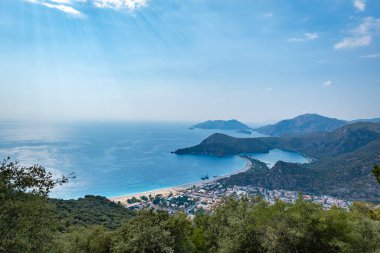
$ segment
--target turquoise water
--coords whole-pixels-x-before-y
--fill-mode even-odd
[[[245,165],[245,161],[238,157],[217,158],[206,156],[180,156],[169,153],[177,149],[195,145],[216,131],[239,137],[252,137],[259,136],[258,134],[246,135],[228,131],[202,130],[196,129],[191,131],[187,128],[192,124],[176,123],[110,123],[42,124],[2,124],[0,126],[0,158],[10,156],[25,165],[40,164],[57,175],[74,172],[76,176],[70,183],[58,188],[52,193],[52,197],[67,198],[77,198],[87,194],[101,195],[109,197],[179,185],[199,181],[203,175],[216,176],[223,175],[239,169]],[[279,150],[266,154],[262,154],[257,158],[266,161],[266,157],[270,157],[270,162],[285,156],[291,160],[295,157],[299,158],[297,154]]]
[[[273,167],[276,162],[280,160],[285,162],[302,163],[308,163],[309,159],[298,153],[292,152],[287,152],[283,150],[279,149],[273,149],[268,152],[270,153],[266,153],[246,154],[249,155],[249,156],[266,163],[267,164],[269,168]]]

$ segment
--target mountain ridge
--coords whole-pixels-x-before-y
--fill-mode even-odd
[[[282,120],[274,124],[263,126],[254,130],[260,133],[272,136],[280,136],[296,134],[305,134],[313,132],[326,132],[334,130],[338,128],[347,124],[347,121],[327,117],[316,114],[303,114],[291,119]]]
[[[193,147],[177,150],[175,154],[196,154],[222,156],[235,155],[247,153],[267,152],[274,148],[278,148],[301,153],[316,160],[309,164],[296,164],[281,162],[276,163],[272,170],[262,166],[230,177],[223,182],[229,185],[250,184],[266,188],[294,190],[318,194],[325,194],[353,200],[366,200],[380,203],[380,188],[372,175],[372,168],[374,164],[380,163],[380,123],[369,123],[360,122],[346,125],[331,132],[323,133],[313,133],[297,136],[246,138],[236,138],[221,134],[215,134],[207,138],[198,145]]]

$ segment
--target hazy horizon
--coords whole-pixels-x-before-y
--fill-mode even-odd
[[[316,113],[330,117],[348,120],[379,117],[380,99],[380,2],[376,0],[292,1],[258,0],[254,1],[168,0],[3,0],[0,4],[0,120],[58,121],[177,121],[198,122],[210,119],[237,119],[243,122],[258,124],[271,123],[306,113]]]
[[[24,118],[20,118],[16,119],[12,118],[0,118],[0,123],[19,124],[37,124],[35,125],[44,124],[49,124],[53,125],[58,124],[182,124],[187,127],[210,120],[237,120],[248,125],[252,127],[257,127],[272,124],[278,123],[279,121],[291,119],[301,115],[301,114],[285,118],[275,119],[269,119],[261,121],[247,120],[242,120],[238,118],[209,118],[197,120],[176,120],[164,119],[160,120],[138,119],[54,119],[36,118],[32,119]],[[379,116],[370,117],[366,118],[353,118],[347,119],[341,118],[337,118],[333,116],[325,115],[320,115],[326,117],[349,121],[360,120],[376,119],[380,118]]]

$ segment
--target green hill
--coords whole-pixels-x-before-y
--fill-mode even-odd
[[[80,198],[76,200],[70,200],[50,199],[51,203],[56,206],[57,214],[62,225],[60,230],[66,230],[69,228],[77,226],[84,227],[95,225],[102,225],[110,229],[118,228],[126,220],[134,215],[134,212],[104,197],[98,196],[87,195],[83,198]]]
[[[266,142],[258,138],[254,139],[250,138],[235,138],[224,134],[217,133],[212,135],[206,139],[200,144],[196,146],[188,148],[179,149],[173,153],[180,154],[197,154],[218,156],[221,157],[221,156],[234,155],[246,152],[268,152],[271,148]]]

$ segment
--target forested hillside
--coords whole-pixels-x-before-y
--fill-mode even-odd
[[[42,166],[23,167],[4,159],[0,167],[0,253],[33,253],[37,252],[66,253],[177,252],[330,252],[377,252],[380,248],[380,211],[368,203],[355,203],[349,211],[337,208],[324,211],[321,205],[306,201],[301,198],[294,204],[286,204],[280,201],[272,205],[258,198],[226,199],[211,213],[198,212],[192,220],[182,212],[171,215],[163,211],[144,210],[134,213],[101,197],[87,196],[83,199],[66,201],[47,199],[49,191],[58,184],[66,183],[68,178],[54,179]]]
[[[262,138],[235,138],[220,134],[214,134],[195,147],[177,150],[176,154],[203,154],[219,156],[234,155],[245,153],[254,153],[267,152],[271,149],[278,148],[298,152],[315,159],[311,164],[295,164],[279,162],[272,169],[259,165],[259,161],[255,162],[256,166],[246,173],[235,175],[224,181],[230,185],[246,185],[261,186],[267,188],[294,190],[318,194],[327,194],[342,198],[353,200],[362,200],[380,202],[380,189],[373,177],[371,171],[374,164],[380,163],[380,123],[364,123],[359,123],[347,125],[328,133],[315,133],[299,136],[274,137]]]
[[[101,225],[107,228],[112,229],[119,227],[127,219],[131,217],[136,213],[104,197],[87,195],[83,198],[80,198],[76,200],[68,200],[50,199],[51,203],[56,207],[57,213],[61,224],[60,229],[63,231],[69,230],[74,226],[84,227],[94,225]]]

